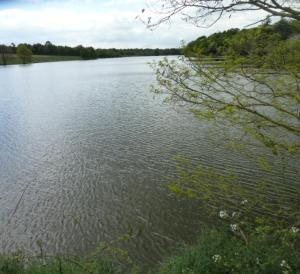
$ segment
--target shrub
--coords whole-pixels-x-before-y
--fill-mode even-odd
[[[230,273],[240,273],[247,274],[262,273],[267,274],[286,273],[300,273],[300,256],[299,249],[293,248],[285,242],[284,237],[274,234],[268,234],[255,231],[250,235],[247,243],[240,237],[232,231],[220,230],[212,229],[214,230],[204,230],[202,233],[198,243],[193,247],[183,250],[178,256],[171,259],[164,264],[159,273],[162,274],[180,274],[185,273],[189,274]]]

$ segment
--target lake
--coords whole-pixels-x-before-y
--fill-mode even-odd
[[[206,218],[199,204],[178,198],[168,190],[167,185],[175,170],[174,155],[184,155],[195,161],[222,169],[232,169],[239,174],[244,182],[253,182],[260,173],[259,168],[249,159],[225,149],[221,134],[213,136],[209,132],[209,127],[197,120],[185,109],[163,103],[163,96],[156,97],[149,91],[156,78],[147,62],[161,57],[136,57],[128,58],[103,59],[92,61],[76,61],[0,67],[0,252],[10,252],[18,250],[31,254],[40,250],[36,241],[42,241],[46,253],[88,254],[103,242],[110,243],[132,229],[137,236],[127,243],[121,243],[135,261],[146,268],[156,264],[177,246],[194,241]],[[288,172],[292,179],[299,175],[296,169]],[[271,176],[277,176],[275,170]]]

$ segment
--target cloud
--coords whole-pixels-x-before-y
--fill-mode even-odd
[[[143,1],[137,0],[110,0],[106,1],[94,0],[67,0],[63,1],[51,0],[46,1],[36,0],[22,0],[18,1],[12,1],[10,5],[0,9],[0,41],[6,43],[20,43],[24,42],[29,43],[43,43],[48,40],[56,44],[69,45],[74,46],[80,44],[87,46],[102,47],[126,47],[176,47],[180,46],[181,40],[190,41],[201,35],[209,34],[215,31],[219,31],[233,27],[240,27],[251,22],[257,18],[258,14],[242,15],[232,17],[231,20],[223,20],[209,29],[201,29],[189,24],[185,23],[178,18],[174,19],[171,25],[162,25],[154,31],[150,31],[140,21],[135,18],[144,5]]]

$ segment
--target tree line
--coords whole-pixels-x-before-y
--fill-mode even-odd
[[[184,54],[188,56],[192,55],[211,57],[218,57],[231,55],[233,54],[237,56],[247,56],[255,51],[257,55],[266,55],[268,50],[273,46],[281,42],[285,42],[294,36],[295,40],[300,33],[300,21],[296,20],[290,20],[282,19],[274,24],[271,24],[269,20],[268,20],[261,25],[257,27],[241,30],[237,28],[215,33],[209,36],[202,36],[188,44],[184,50]]]
[[[7,63],[6,62],[7,55],[12,54],[18,54],[18,49],[24,53],[26,47],[27,53],[31,52],[31,54],[36,55],[64,56],[76,56],[80,57],[85,60],[90,59],[104,58],[119,57],[142,56],[149,56],[172,55],[181,55],[181,49],[177,48],[156,49],[146,48],[142,48],[120,49],[112,48],[106,49],[89,47],[85,47],[81,45],[75,47],[54,45],[49,40],[44,44],[39,43],[33,44],[20,44],[17,46],[13,43],[9,45],[0,45],[0,54],[3,64]]]

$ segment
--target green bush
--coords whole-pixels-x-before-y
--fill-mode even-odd
[[[65,259],[61,257],[53,258],[48,260],[44,259],[35,259],[29,260],[21,255],[14,255],[10,256],[6,256],[0,257],[0,274],[118,274],[123,273],[115,267],[110,261],[103,260],[91,261],[86,261],[82,262],[79,260]]]
[[[182,251],[178,256],[171,259],[165,263],[159,273],[162,274],[194,274],[240,273],[247,274],[262,273],[267,274],[286,273],[300,273],[300,257],[299,248],[291,248],[290,245],[284,243],[283,238],[272,234],[268,235],[260,232],[255,232],[249,236],[247,243],[231,231],[215,230],[205,230],[201,235],[198,242],[195,246]]]

